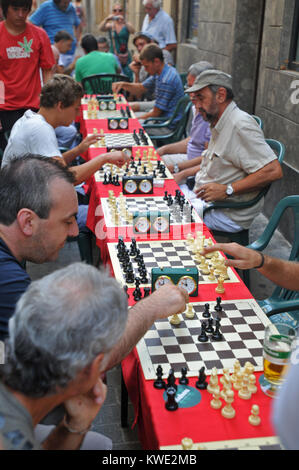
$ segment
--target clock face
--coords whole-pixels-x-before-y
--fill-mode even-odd
[[[122,151],[126,156],[130,157],[132,156],[132,152],[131,149],[127,148],[123,148]]]
[[[139,217],[135,224],[135,231],[138,232],[143,233],[147,233],[150,229],[150,223],[147,217]]]
[[[189,295],[195,292],[197,285],[195,280],[190,276],[185,275],[180,278],[177,285],[181,288],[187,291]]]
[[[142,180],[140,183],[139,188],[141,192],[145,193],[149,193],[152,189],[152,185],[150,181],[148,180]]]
[[[127,129],[128,127],[128,121],[124,119],[122,119],[119,121],[119,125],[121,129]]]
[[[170,277],[165,275],[162,275],[158,277],[154,285],[155,289],[157,289],[163,286],[164,285],[169,284],[173,284],[173,282]]]
[[[130,179],[131,180],[126,181],[125,185],[124,187],[127,192],[133,194],[137,189],[137,185],[135,181]]]
[[[112,119],[109,121],[109,125],[111,129],[116,130],[118,127],[118,121],[114,119]]]
[[[102,111],[107,109],[107,103],[105,101],[101,101],[99,104],[99,109],[102,110]]]
[[[164,232],[168,230],[169,228],[169,222],[167,218],[163,216],[161,216],[156,218],[153,224],[154,229],[158,232]]]
[[[111,110],[115,110],[116,108],[116,103],[114,101],[110,101],[108,104],[108,109]]]

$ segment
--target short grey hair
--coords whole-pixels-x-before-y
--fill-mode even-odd
[[[154,8],[159,9],[161,8],[162,4],[162,0],[143,0],[143,5],[145,6],[149,3],[151,3]]]
[[[109,353],[123,334],[127,318],[127,296],[116,280],[109,275],[107,271],[100,271],[94,267],[83,263],[75,263],[56,271],[39,280],[33,282],[21,297],[17,304],[14,316],[9,320],[9,338],[7,342],[8,356],[5,365],[0,367],[0,376],[6,385],[31,397],[40,397],[56,392],[58,388],[65,388],[86,366],[90,365],[99,353]]]
[[[196,63],[195,63],[190,66],[188,70],[188,74],[189,74],[196,77],[201,73],[206,70],[210,69],[214,69],[214,66],[210,63],[206,61],[200,61]]]

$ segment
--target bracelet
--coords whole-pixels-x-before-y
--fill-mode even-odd
[[[74,434],[85,435],[90,429],[92,425],[91,423],[88,427],[88,428],[85,429],[80,431],[74,429],[69,426],[66,421],[66,415],[65,415],[62,422],[63,426],[67,429],[67,431]]]
[[[261,263],[258,265],[254,267],[254,269],[258,269],[262,267],[263,267],[263,266],[265,262],[265,257],[263,253],[261,252],[258,253],[261,255]]]

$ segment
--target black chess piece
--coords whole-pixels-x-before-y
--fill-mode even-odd
[[[213,323],[213,319],[211,316],[208,320],[208,325],[206,329],[206,333],[211,334],[215,333],[214,332]]]
[[[222,307],[221,302],[222,301],[221,297],[217,297],[216,300],[216,302],[215,311],[219,312],[222,311]]]
[[[204,311],[202,316],[205,318],[210,318],[211,314],[210,313],[210,307],[208,303],[206,303],[204,307]]]
[[[181,370],[181,374],[182,374],[179,380],[179,383],[182,385],[188,385],[189,381],[187,377],[187,367],[183,367]]]
[[[170,368],[169,373],[167,380],[167,388],[172,387],[176,390],[177,390],[177,386],[175,382],[176,380],[173,369],[171,369]]]
[[[206,380],[205,368],[204,366],[200,369],[199,374],[198,380],[196,383],[196,388],[201,389],[199,390],[204,390],[206,389],[208,384]]]
[[[213,334],[212,335],[212,340],[215,341],[223,341],[224,338],[223,337],[222,333],[220,331],[220,319],[218,316],[217,319],[215,321],[215,330]]]
[[[166,384],[164,380],[162,379],[163,373],[163,371],[161,365],[158,365],[156,372],[157,378],[153,385],[154,385],[154,388],[159,389],[166,389]]]
[[[108,185],[107,175],[108,174],[104,173],[104,179],[103,183],[104,185]]]
[[[144,298],[150,295],[150,287],[144,287]],[[141,279],[142,283],[143,283],[143,282]]]
[[[207,325],[205,321],[203,321],[201,325],[201,332],[199,336],[198,337],[198,341],[203,342],[207,342],[209,338],[208,337],[206,333],[206,329]]]
[[[170,387],[166,389],[167,397],[167,401],[165,405],[165,408],[169,411],[174,411],[178,409],[178,404],[175,399],[176,394],[176,390],[174,387]]]

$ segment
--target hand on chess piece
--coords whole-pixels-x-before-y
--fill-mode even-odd
[[[115,151],[108,154],[107,155],[107,163],[110,163],[115,165],[119,167],[121,167],[127,163],[130,159],[124,152],[120,151]]]
[[[189,297],[187,291],[176,286],[167,284],[163,286],[156,290],[147,298],[151,300],[153,307],[155,306],[155,319],[169,317],[175,314],[181,313],[186,309],[186,305],[189,301]]]
[[[91,135],[90,135],[83,140],[82,141],[78,146],[78,153],[81,154],[82,154],[87,151],[90,146],[90,145],[95,144],[98,140],[100,136],[99,134],[93,134]]]

